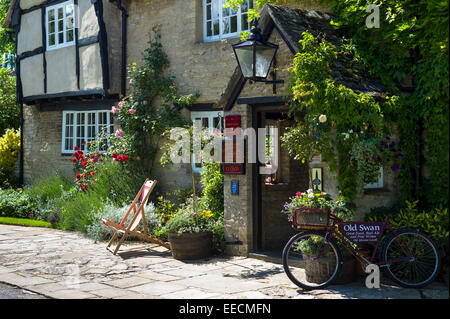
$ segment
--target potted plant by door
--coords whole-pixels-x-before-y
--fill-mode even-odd
[[[184,209],[171,218],[164,227],[166,228],[173,258],[180,260],[190,260],[208,258],[212,253],[213,233],[212,231],[215,223],[213,219],[210,211],[203,211],[197,212],[186,209]]]

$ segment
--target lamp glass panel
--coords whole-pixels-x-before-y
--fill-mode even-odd
[[[276,48],[260,46],[257,46],[256,49],[256,60],[255,58],[256,77],[266,78],[268,74],[269,69],[276,50]]]
[[[236,55],[240,65],[242,73],[245,78],[249,78],[253,77],[253,47],[249,46],[250,47],[243,47],[237,48],[235,49]]]

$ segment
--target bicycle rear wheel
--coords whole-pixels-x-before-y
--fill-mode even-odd
[[[312,231],[307,231],[295,235],[289,240],[284,249],[282,256],[283,266],[286,274],[291,281],[298,286],[307,290],[324,288],[330,284],[338,275],[340,271],[343,259],[342,254],[334,239],[328,241],[323,233]]]
[[[385,271],[392,280],[404,287],[411,288],[415,288],[422,287],[432,282],[438,273],[440,266],[440,259],[437,246],[434,241],[421,231],[417,229],[406,229],[398,231],[395,236],[392,232],[387,239],[382,254],[382,261],[387,264]]]

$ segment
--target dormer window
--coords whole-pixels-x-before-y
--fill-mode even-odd
[[[237,10],[233,10],[232,8],[224,8],[225,0],[203,0],[204,18],[204,40],[207,42],[220,40],[226,38],[240,37],[239,32],[248,31],[250,28],[251,21],[248,20],[248,11],[253,8],[253,0],[245,0]]]
[[[46,8],[46,46],[47,50],[51,50],[68,46],[73,45],[75,41],[74,26],[74,17],[75,13],[73,1],[66,1]]]

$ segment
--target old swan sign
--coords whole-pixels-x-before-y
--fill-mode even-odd
[[[382,222],[347,222],[343,223],[338,223],[339,231],[346,237],[353,242],[377,242],[383,232],[383,226],[384,226]]]

